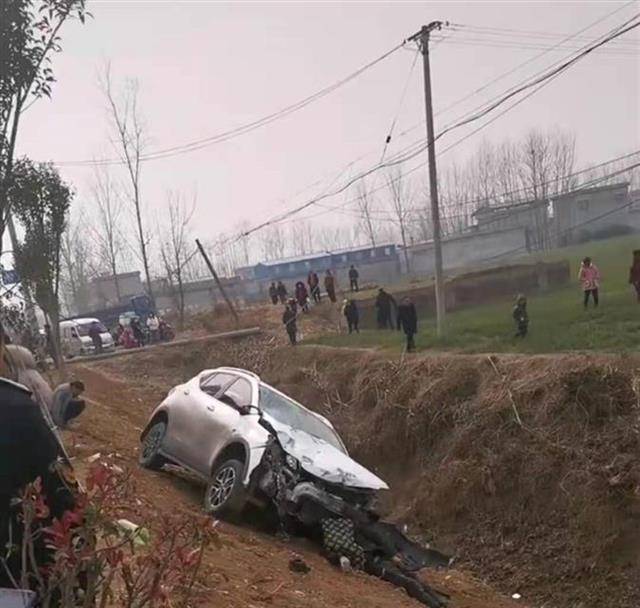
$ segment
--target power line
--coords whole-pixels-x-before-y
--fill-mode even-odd
[[[251,122],[217,134],[180,145],[158,150],[141,156],[140,161],[155,160],[193,151],[216,144],[224,142],[252,131],[289,115],[324,97],[350,82],[390,56],[404,46],[404,41],[380,56],[338,81],[295,103],[289,105],[277,111]],[[122,164],[123,160],[116,158],[97,160],[59,161],[53,164],[61,166],[87,166]]]
[[[442,154],[458,145],[521,103],[551,81],[592,52],[610,41],[639,26],[640,22],[633,23],[640,15],[638,13],[606,34],[602,39],[593,42],[577,54],[533,79],[510,90],[488,105],[446,128],[435,136],[434,142],[438,140],[445,134],[483,117],[515,96],[536,85],[540,85],[526,96],[510,106],[501,113],[471,133],[458,140],[440,153]],[[327,198],[334,196],[343,192],[354,183],[381,169],[394,166],[406,162],[426,150],[430,143],[426,142],[412,152],[399,156],[396,160],[384,163],[380,163],[349,180],[336,190],[330,193],[325,193],[308,201],[278,217],[266,221],[242,233],[239,237],[245,237],[258,230],[293,216]]]

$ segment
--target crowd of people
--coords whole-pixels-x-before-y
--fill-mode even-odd
[[[128,323],[118,323],[113,333],[114,342],[126,349],[138,348],[155,343],[173,340],[174,336],[174,331],[170,324],[162,317],[154,313],[150,313],[144,325],[138,317],[131,318]]]

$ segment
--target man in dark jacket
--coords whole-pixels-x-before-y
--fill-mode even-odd
[[[359,311],[355,300],[351,299],[352,300],[345,300],[343,307],[343,313],[347,322],[349,335],[355,330],[356,333],[359,333]]]
[[[269,288],[269,296],[273,305],[277,305],[279,297],[278,296],[278,290],[275,282],[273,280]]]
[[[65,511],[73,509],[77,487],[68,459],[60,442],[45,420],[39,406],[31,398],[29,390],[3,377],[0,380],[0,543],[3,559],[6,555],[6,569],[0,566],[0,587],[13,587],[12,578],[19,581],[22,569],[21,558],[21,545],[24,533],[20,518],[20,505],[17,499],[26,485],[40,478],[42,482],[42,493],[51,514],[38,525],[49,526],[54,518],[61,518]],[[46,546],[43,534],[34,534],[34,546],[36,561],[44,566],[52,551]]]
[[[405,297],[398,308],[397,321],[397,330],[403,329],[407,340],[406,348],[409,353],[415,350],[414,336],[417,332],[417,315],[415,306],[408,297]]]
[[[321,301],[320,283],[319,278],[316,272],[312,270],[308,273],[307,283],[309,287],[309,292],[312,298],[315,303],[320,303]]]
[[[283,282],[282,281],[278,281],[276,289],[277,291],[277,295],[279,299],[281,304],[285,304],[287,296],[287,290]]]
[[[296,324],[297,316],[296,311],[292,305],[288,303],[283,314],[282,321],[285,326],[285,328],[292,346],[295,346],[297,342],[297,322]]]
[[[395,299],[381,287],[376,298],[375,306],[377,310],[377,323],[379,329],[393,329],[394,327],[392,316],[392,306],[396,305]]]
[[[325,289],[329,298],[332,303],[336,303],[336,294],[335,279],[331,271],[332,270],[327,269],[325,275],[324,281]]]
[[[98,322],[95,321],[91,323],[88,334],[92,341],[94,348],[94,354],[101,354],[103,350],[102,339],[102,328]]]
[[[358,278],[359,280],[359,273],[355,266],[351,265],[349,272],[350,288],[353,293],[359,291]]]

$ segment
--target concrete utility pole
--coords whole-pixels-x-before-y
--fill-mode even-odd
[[[441,29],[444,22],[434,21],[412,36],[409,40],[418,42],[423,58],[423,64],[425,99],[428,151],[429,179],[435,260],[435,287],[437,330],[438,337],[444,333],[445,308],[445,300],[441,238],[441,231],[438,196],[435,144],[429,53],[429,39],[431,31]]]
[[[199,239],[196,239],[196,244],[198,248],[220,291],[235,320],[236,326],[239,326],[239,318],[236,310],[231,301],[228,297],[216,272]]]

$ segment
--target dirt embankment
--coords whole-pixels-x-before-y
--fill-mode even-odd
[[[247,367],[333,420],[354,456],[389,481],[392,488],[386,508],[391,516],[408,523],[411,530],[458,554],[461,564],[509,594],[519,591],[524,598],[563,608],[612,606],[630,608],[640,606],[640,390],[640,359],[573,355],[529,357],[443,356],[392,360],[371,352],[315,348],[285,349],[267,346],[258,338],[210,349],[168,353],[163,360],[138,361],[147,382],[164,386],[188,377],[202,368],[223,363]]]
[[[263,371],[275,364],[280,351],[271,337],[261,338],[253,337],[219,343],[199,344],[171,349],[152,349],[117,358],[70,365],[70,373],[86,381],[90,406],[65,434],[65,441],[82,472],[88,457],[98,452],[104,455],[111,454],[131,471],[138,491],[146,499],[143,506],[138,506],[133,520],[144,523],[148,502],[157,512],[200,513],[203,489],[194,481],[172,472],[149,472],[136,467],[140,432],[153,408],[166,394],[168,388],[210,365],[239,365]],[[330,565],[318,552],[317,548],[299,540],[283,542],[253,527],[250,522],[244,528],[223,524],[219,527],[221,547],[207,549],[200,578],[200,583],[210,591],[206,607],[245,608],[279,607],[284,608],[417,608],[421,605],[408,598],[405,592],[371,577],[356,573],[344,574]],[[427,580],[437,588],[451,595],[453,608],[524,608],[528,604],[507,599],[467,572],[453,570],[442,572],[427,572]],[[291,573],[288,560],[298,553],[312,567],[308,575]]]

